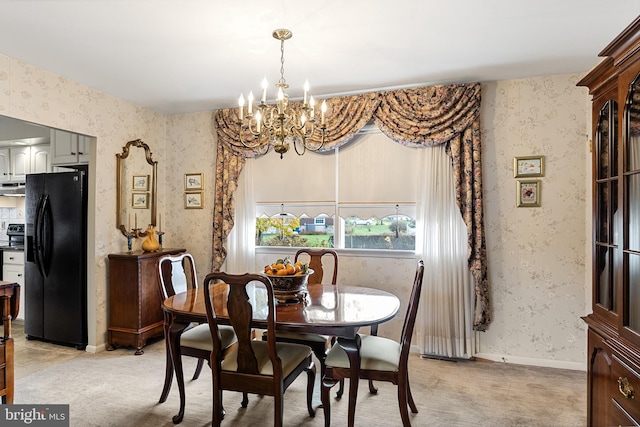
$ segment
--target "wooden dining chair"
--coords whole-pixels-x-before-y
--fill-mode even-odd
[[[315,272],[309,277],[307,286],[321,286],[323,282],[324,272],[324,267],[323,260],[328,260],[327,266],[332,265],[332,279],[330,283],[334,286],[337,282],[338,262],[338,256],[335,250],[325,248],[321,249],[304,248],[297,251],[294,257],[294,262],[304,259],[309,261],[308,266]],[[324,335],[309,333],[287,332],[277,332],[276,337],[277,341],[308,345],[313,351],[320,363],[321,367],[321,375],[324,375],[324,365],[327,351],[330,347],[331,341],[331,337]]]
[[[178,293],[197,287],[197,274],[194,260],[191,254],[186,253],[175,255],[167,255],[160,258],[158,265],[159,280],[161,296],[163,300]],[[198,362],[192,380],[196,380],[199,376],[205,360],[208,364],[212,347],[211,338],[207,324],[196,324],[184,331],[180,337],[181,355],[198,358]],[[173,374],[169,347],[166,351],[166,366],[165,381],[159,402],[164,402],[167,398],[171,386]],[[220,329],[224,346],[226,350],[236,342],[236,337],[232,328],[227,326]],[[165,320],[165,327],[169,323]],[[165,329],[165,336],[169,333]]]
[[[228,390],[274,396],[274,426],[282,426],[284,409],[283,396],[286,389],[302,372],[307,372],[307,407],[310,417],[315,416],[312,400],[316,369],[312,359],[312,350],[308,346],[290,343],[276,342],[275,329],[275,299],[272,284],[268,277],[256,274],[229,274],[222,272],[214,272],[207,275],[204,282],[205,307],[213,346],[210,363],[213,381],[213,407],[212,426],[220,426],[224,413],[222,409],[222,390]],[[261,282],[267,290],[267,341],[252,340],[253,308],[251,304],[251,291],[256,282]],[[238,338],[237,346],[223,359],[224,343],[221,337],[221,325],[213,305],[214,298],[225,298],[227,321],[233,326]],[[241,406],[246,407],[248,403],[245,397]]]
[[[399,342],[390,339],[372,335],[359,335],[360,343],[360,361],[359,378],[373,380],[390,382],[398,386],[398,401],[403,427],[411,426],[407,406],[415,413],[419,413],[410,391],[408,371],[408,361],[411,340],[415,324],[422,286],[424,270],[424,265],[422,259],[418,264]],[[321,397],[325,416],[325,427],[330,426],[330,404],[329,393],[332,386],[346,378],[350,378],[351,370],[349,360],[345,351],[336,343],[327,354],[325,372],[322,381]],[[352,426],[355,418],[355,399],[349,399],[348,425]],[[350,388],[357,387],[357,384],[350,384]]]

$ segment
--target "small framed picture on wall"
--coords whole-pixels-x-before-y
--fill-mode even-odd
[[[524,157],[514,157],[514,177],[518,178],[523,177],[540,177],[544,176],[544,156],[528,156]]]
[[[517,180],[517,207],[541,207],[541,180]]]
[[[148,207],[148,194],[147,192],[143,192],[141,193],[133,193],[132,196],[132,208],[137,209],[147,209]]]
[[[202,190],[197,192],[186,192],[184,201],[185,203],[185,209],[203,209],[204,196]]]
[[[202,190],[204,189],[203,184],[203,173],[190,173],[185,175],[185,191],[189,191]]]
[[[148,191],[149,189],[149,175],[133,175],[133,180],[132,187],[133,191]]]

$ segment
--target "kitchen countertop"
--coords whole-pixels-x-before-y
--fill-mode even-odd
[[[24,250],[24,245],[14,243],[10,245],[10,242],[7,240],[0,240],[0,250],[25,251]]]

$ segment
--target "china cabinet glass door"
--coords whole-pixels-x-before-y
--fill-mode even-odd
[[[625,185],[625,202],[627,226],[624,249],[624,296],[624,326],[640,335],[640,282],[640,73],[630,85],[625,108],[625,169],[624,173]]]
[[[617,112],[618,108],[616,100],[608,100],[600,111],[597,125],[595,166],[596,176],[596,193],[595,242],[596,274],[595,299],[598,307],[609,312],[617,312],[617,277],[616,270],[617,258],[615,248],[619,245],[620,231],[620,216],[618,212],[618,185]]]

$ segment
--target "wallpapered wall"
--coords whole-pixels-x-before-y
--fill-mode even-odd
[[[575,88],[579,75],[563,75],[483,84],[482,116],[486,222],[490,280],[492,284],[493,321],[487,332],[479,335],[481,356],[510,362],[584,367],[586,333],[579,317],[587,312],[586,302],[590,283],[585,271],[586,235],[586,172],[588,97],[585,88]],[[159,164],[158,211],[162,216],[165,247],[184,247],[194,254],[201,278],[211,267],[212,196],[215,168],[215,133],[212,128],[212,111],[166,117],[0,54],[0,114],[96,137],[91,163],[92,202],[90,208],[93,258],[89,263],[89,352],[104,349],[107,325],[107,254],[126,250],[126,240],[115,228],[115,155],[128,140],[139,138],[148,143]],[[412,278],[413,260],[372,259],[346,256],[340,260],[345,279],[382,287],[400,277],[391,290],[397,293],[405,304]],[[542,180],[542,208],[515,208],[515,180],[512,176],[512,156],[545,154],[547,174]],[[205,190],[204,209],[184,209],[184,173],[204,173]],[[400,319],[381,328],[381,335],[398,336],[400,329]]]
[[[0,54],[0,114],[52,127],[96,137],[97,144],[92,144],[90,178],[89,226],[94,238],[89,241],[91,256],[88,263],[89,276],[88,280],[89,352],[104,349],[107,326],[107,254],[126,250],[126,240],[115,226],[115,204],[116,198],[115,185],[116,163],[115,154],[120,152],[127,141],[139,138],[149,143],[160,165],[166,164],[164,153],[166,137],[166,117],[43,70]]]
[[[488,331],[480,336],[480,352],[492,359],[535,364],[543,363],[540,359],[570,362],[565,366],[586,368],[586,329],[580,317],[587,313],[586,299],[590,292],[590,276],[587,272],[586,256],[590,243],[587,239],[587,214],[591,203],[587,172],[590,168],[588,117],[590,109],[588,91],[584,88],[576,88],[579,75],[561,75],[537,78],[487,83],[483,85],[482,116],[485,210],[485,222],[489,262],[489,279],[492,286],[493,321]],[[541,208],[516,208],[516,180],[513,176],[513,156],[545,155],[545,176],[541,178]]]

